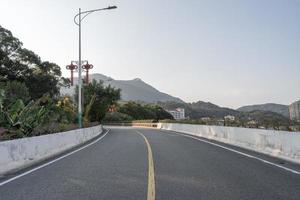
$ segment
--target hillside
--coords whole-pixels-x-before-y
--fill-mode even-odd
[[[268,111],[280,114],[286,117],[290,117],[289,116],[288,106],[286,105],[270,103],[265,103],[267,104],[262,104],[254,105],[244,106],[237,109],[239,111],[245,112],[258,111]]]
[[[164,102],[159,102],[159,105],[166,109],[174,109],[178,107],[185,108],[186,116],[188,116],[192,119],[199,119],[203,117],[218,118],[222,118],[227,115],[232,115],[236,117],[243,123],[245,123],[251,120],[256,121],[259,125],[270,126],[275,124],[280,125],[285,125],[289,124],[289,119],[282,115],[274,112],[257,110],[247,112],[245,111],[239,111],[228,108],[218,106],[209,102],[198,101],[193,103],[186,103]]]
[[[276,104],[266,104],[249,106],[245,106],[240,108],[236,110],[224,107],[221,107],[212,103],[208,102],[199,101],[191,103],[186,103],[180,99],[167,94],[161,92],[150,85],[141,80],[137,78],[132,80],[116,80],[110,77],[100,74],[92,74],[90,79],[101,80],[104,82],[104,85],[110,85],[117,88],[121,88],[121,97],[123,101],[136,101],[148,103],[157,103],[165,109],[174,109],[180,107],[185,109],[186,116],[190,117],[190,119],[199,119],[203,117],[222,118],[227,115],[232,115],[244,121],[251,120],[255,120],[259,122],[264,121],[271,121],[286,122],[288,115],[288,107],[284,105]],[[73,95],[75,86],[69,88],[62,88],[61,91],[62,94],[66,94]],[[78,83],[76,77],[74,83]]]
[[[98,81],[101,80],[104,82],[104,85],[110,85],[116,88],[122,89],[121,90],[121,99],[125,101],[141,101],[149,103],[154,103],[160,101],[162,102],[171,101],[183,103],[185,102],[180,99],[172,96],[165,93],[161,92],[145,82],[138,78],[131,80],[116,80],[110,77],[100,74],[91,74],[90,77]],[[64,94],[73,95],[75,86],[68,88],[62,88],[61,90],[61,94]],[[74,78],[74,83],[77,83],[78,78]]]
[[[203,117],[222,118],[227,115],[232,115],[236,116],[240,115],[240,112],[229,108],[220,107],[216,105],[209,102],[197,101],[199,102],[190,103],[186,103],[166,102],[159,102],[159,105],[166,109],[174,109],[178,107],[185,108],[186,115],[190,117],[192,119],[198,119]]]

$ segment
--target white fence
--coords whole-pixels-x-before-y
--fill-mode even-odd
[[[159,123],[158,128],[167,130],[171,130],[211,139],[233,145],[263,153],[295,162],[300,164],[300,132],[289,132],[285,131],[265,130],[255,129],[232,127],[215,126],[195,125],[183,124],[163,123]]]
[[[13,170],[27,166],[55,155],[85,142],[99,135],[103,130],[101,125],[82,129],[73,130],[65,132],[34,137],[25,138],[7,141],[0,142],[0,174]]]

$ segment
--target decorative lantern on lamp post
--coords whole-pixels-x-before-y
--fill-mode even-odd
[[[73,86],[73,76],[74,70],[78,69],[78,66],[73,64],[73,62],[71,62],[71,64],[66,66],[66,69],[71,71],[71,86]]]
[[[82,65],[83,70],[85,70],[86,74],[86,82],[85,80],[86,84],[89,84],[89,70],[93,68],[93,65],[88,63],[88,62],[84,65]]]

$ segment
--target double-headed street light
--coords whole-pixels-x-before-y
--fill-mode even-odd
[[[79,50],[78,69],[78,122],[79,128],[82,128],[82,98],[81,94],[82,90],[82,78],[81,80],[82,73],[81,75],[82,70],[81,53],[81,23],[84,18],[90,14],[97,11],[108,10],[115,9],[118,7],[114,6],[107,6],[109,7],[98,9],[90,10],[81,12],[81,8],[79,8],[79,12],[74,18],[74,22],[79,28]],[[77,19],[78,16],[78,21]]]

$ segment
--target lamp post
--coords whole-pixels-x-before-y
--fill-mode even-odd
[[[79,50],[78,69],[78,122],[79,128],[82,128],[82,89],[82,77],[81,79],[82,73],[81,74],[82,70],[81,51],[81,23],[84,18],[90,14],[97,11],[108,10],[118,8],[115,6],[107,6],[109,7],[97,9],[85,11],[82,12],[80,7],[79,9],[79,13],[74,17],[74,23],[78,26],[79,30]],[[78,20],[76,20],[77,18],[78,16]]]

